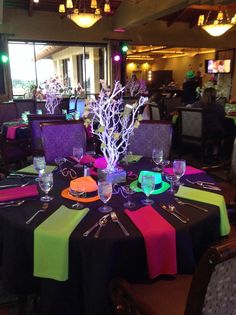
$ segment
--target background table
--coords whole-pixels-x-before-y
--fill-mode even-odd
[[[62,204],[71,207],[73,201],[63,199],[60,195],[61,190],[69,186],[69,180],[60,175],[55,173],[54,178],[55,183],[51,193],[55,198],[50,204],[48,211],[37,216],[31,225],[26,225],[25,221],[40,208],[41,204],[38,199],[26,201],[21,207],[0,209],[1,241],[3,245],[2,266],[2,278],[4,287],[14,294],[26,294],[36,291],[40,292],[42,300],[43,315],[55,314],[60,315],[103,315],[112,314],[108,297],[108,286],[111,278],[121,275],[133,280],[147,279],[147,269],[144,240],[140,233],[123,211],[124,199],[119,195],[113,195],[109,203],[116,212],[119,218],[130,233],[130,237],[126,237],[122,232],[119,226],[111,221],[102,230],[99,239],[94,239],[92,232],[89,237],[85,238],[81,235],[103,215],[96,210],[101,205],[101,201],[87,204],[90,209],[89,213],[71,234],[69,249],[69,281],[61,282],[48,279],[33,278],[33,230],[57,209]],[[192,273],[197,262],[203,251],[214,241],[220,237],[219,230],[220,215],[218,207],[211,205],[203,205],[209,209],[208,214],[189,207],[184,207],[182,213],[190,218],[190,222],[185,225],[157,205],[162,202],[173,202],[173,197],[167,193],[151,196],[155,202],[153,206],[176,230],[177,262],[179,273]],[[147,159],[143,158],[140,162],[124,167],[138,174],[141,169],[150,170],[154,165]],[[136,203],[136,209],[142,207],[140,200],[144,198],[144,193],[136,193],[133,198]],[[189,175],[188,178],[210,180],[204,173],[196,175]]]

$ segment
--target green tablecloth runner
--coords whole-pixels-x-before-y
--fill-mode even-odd
[[[143,156],[141,155],[135,155],[129,154],[123,158],[120,162],[125,163],[134,163],[139,161]]]
[[[23,173],[38,174],[36,170],[35,170],[33,165],[30,165],[26,167],[16,171],[16,173],[19,172],[19,173]],[[47,173],[52,172],[55,168],[55,166],[47,165],[46,168],[46,170],[45,170]]]
[[[62,206],[57,210],[34,230],[34,276],[45,278],[48,278],[60,281],[66,281],[68,277],[69,242],[69,237],[75,228],[89,211],[88,207],[80,211],[68,209],[64,206]]]
[[[191,200],[198,201],[218,206],[220,210],[220,232],[221,236],[224,236],[229,234],[230,230],[230,226],[226,207],[225,201],[223,196],[218,194],[201,190],[188,187],[184,186],[180,186],[178,191],[175,195],[175,196],[180,197]]]

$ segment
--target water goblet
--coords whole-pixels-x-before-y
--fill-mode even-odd
[[[39,176],[38,180],[39,186],[41,189],[45,194],[45,196],[42,196],[40,199],[40,201],[47,202],[51,201],[54,198],[49,196],[48,197],[48,192],[52,189],[53,185],[53,174],[51,173],[43,173]]]
[[[78,160],[78,164],[77,164],[73,167],[83,167],[80,163],[81,160],[83,156],[84,152],[82,147],[73,147],[73,157],[77,158],[75,159]]]
[[[145,205],[149,205],[154,203],[155,202],[151,199],[149,199],[150,194],[154,191],[155,187],[155,177],[151,175],[143,175],[141,179],[141,188],[144,193],[145,193],[146,197],[146,199],[141,200],[141,203]]]
[[[112,196],[112,182],[108,181],[103,179],[98,181],[98,194],[100,198],[104,204],[100,207],[98,208],[99,212],[106,213],[111,212],[113,208],[105,204],[110,200],[110,199]]]
[[[155,148],[154,148],[152,152],[152,159],[157,166],[158,167],[153,168],[154,171],[162,171],[162,164],[164,156],[163,149]]]
[[[38,176],[42,175],[45,171],[46,167],[46,163],[45,158],[44,156],[37,156],[33,157],[33,162],[34,168],[38,174]],[[38,181],[38,178],[36,178],[36,181]]]
[[[74,204],[73,203],[72,208],[76,208],[77,210],[81,210],[85,208],[84,204],[83,204],[79,201],[79,197],[80,198],[85,196],[85,187],[81,186],[82,185],[77,185],[75,190],[70,189],[70,191],[69,191],[71,195],[77,198],[77,200],[76,204]]]
[[[174,186],[175,182],[176,184],[177,178],[175,174],[164,173],[164,175],[166,179],[170,184],[170,190],[169,188],[168,193],[173,194],[175,193]]]
[[[127,185],[123,188],[126,190],[124,190],[127,196],[127,201],[122,205],[125,207],[129,209],[131,209],[135,207],[135,203],[131,200],[132,196],[134,193],[134,191],[129,187],[131,186]]]
[[[186,168],[186,160],[181,160],[182,159],[178,160],[174,160],[173,163],[173,172],[174,174],[177,178],[177,182],[176,182],[178,186],[181,185],[180,180],[180,178],[184,175]]]

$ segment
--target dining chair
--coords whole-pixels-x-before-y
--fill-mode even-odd
[[[229,176],[231,181],[236,184],[236,138],[235,138],[233,146],[231,161],[230,168]]]
[[[172,132],[172,126],[170,122],[165,121],[161,121],[145,120],[147,121],[142,121],[137,129],[134,129],[134,134],[130,137],[130,141],[128,150],[134,154],[143,155],[148,157],[152,157],[152,150],[156,147],[163,148],[164,156],[167,160],[169,157],[171,152]]]
[[[40,115],[33,114],[28,116],[29,125],[31,137],[31,145],[32,155],[35,156],[41,154],[42,154],[43,150],[42,145],[41,131],[40,127],[40,123],[44,122],[55,121],[65,121],[67,116],[59,114],[61,115],[46,114]]]
[[[236,288],[235,284],[236,274],[236,237],[222,241],[208,249],[202,257],[193,276],[191,275],[177,275],[172,279],[160,279],[148,284],[135,283],[131,283],[122,278],[112,279],[110,286],[111,299],[114,307],[115,314],[124,315],[208,315],[212,314],[217,315],[234,315],[236,308]]]
[[[87,140],[85,127],[82,120],[76,120],[78,121],[54,122],[45,122],[40,124],[42,139],[43,149],[45,157],[47,163],[54,163],[55,158],[63,157],[67,157],[72,155],[74,146],[82,147],[85,153],[86,147],[86,140]]]
[[[210,151],[216,150],[216,155],[220,154],[221,139],[216,139],[208,138],[206,134],[204,134],[203,125],[203,113],[202,109],[192,108],[180,107],[178,108],[179,114],[179,133],[178,137],[179,139],[179,154],[181,155],[183,151],[187,146],[196,147],[200,148],[200,161],[203,166],[205,161],[207,159]]]

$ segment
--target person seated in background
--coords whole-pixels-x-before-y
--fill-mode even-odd
[[[184,105],[192,104],[193,103],[197,100],[198,96],[198,94],[196,90],[199,85],[198,80],[197,82],[196,77],[194,71],[190,70],[186,73],[186,79],[184,83],[183,84],[183,101]]]
[[[225,116],[226,114],[223,106],[217,101],[216,96],[216,91],[214,87],[209,87],[204,90],[201,99],[191,105],[191,108],[203,108],[203,136],[209,139],[217,139],[215,140],[223,139],[225,135]],[[210,159],[216,152],[211,152],[211,148],[210,147],[208,153]]]

